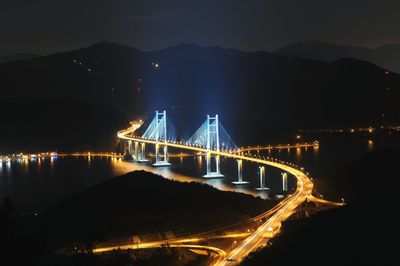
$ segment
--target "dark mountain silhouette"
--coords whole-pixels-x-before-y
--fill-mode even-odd
[[[395,171],[396,166],[400,160],[400,153],[399,151],[386,148],[382,148],[375,151],[367,153],[355,160],[346,164],[329,174],[324,178],[324,182],[328,182],[334,187],[338,189],[348,202],[353,203],[361,204],[365,201],[374,201],[381,190],[386,199],[392,197],[396,194],[397,186],[394,185],[398,182],[388,179],[391,176],[398,176],[399,174]]]
[[[393,44],[391,45],[386,45],[375,49],[373,54],[369,56],[368,61],[372,62],[380,66],[384,67],[393,71],[397,73],[400,73],[400,44]]]
[[[337,60],[343,58],[356,58],[361,60],[365,60],[369,54],[373,53],[373,49],[353,46],[334,44],[316,41],[305,41],[307,42],[302,42],[284,46],[272,52],[276,54],[289,55],[294,56],[302,58],[307,58],[325,61],[329,62]]]
[[[73,51],[41,57],[30,61],[9,63],[0,65],[0,85],[2,89],[2,99],[9,100],[36,99],[46,97],[67,97],[99,103],[117,108],[129,118],[139,114],[151,114],[155,110],[166,109],[179,129],[184,122],[188,130],[181,135],[189,135],[202,122],[205,114],[219,113],[224,120],[236,125],[243,121],[260,124],[267,128],[322,127],[327,127],[370,124],[381,124],[381,113],[385,111],[385,122],[398,121],[400,116],[396,103],[400,98],[400,78],[397,74],[386,75],[384,70],[372,64],[352,59],[343,59],[329,63],[314,60],[293,58],[264,52],[248,53],[217,47],[204,48],[190,44],[184,44],[156,51],[146,52],[112,43],[101,42],[89,47]],[[391,87],[390,101],[386,101],[386,93],[384,89],[389,83]]]
[[[312,41],[307,41],[285,46],[274,51],[275,54],[278,54],[303,58],[307,58],[325,61],[329,62],[343,58],[354,58],[365,61],[371,62],[377,65],[395,72],[400,73],[400,44],[387,45],[374,49],[344,45],[334,44],[324,42]]]
[[[390,265],[396,256],[394,241],[398,231],[398,221],[394,213],[397,208],[398,182],[397,183],[398,172],[397,165],[400,160],[400,152],[396,150],[382,149],[364,155],[339,170],[342,175],[335,175],[336,180],[331,180],[345,193],[349,203],[344,207],[315,214],[311,218],[284,223],[281,235],[274,240],[269,248],[263,249],[253,254],[243,265],[265,265],[268,261],[268,265],[291,265],[299,262],[300,258],[310,258],[306,263],[310,265],[320,265],[322,261],[324,265]]]
[[[118,111],[110,107],[83,101],[70,99],[43,99],[39,100],[12,102],[2,102],[0,105],[0,112],[2,116],[0,135],[0,153],[20,151],[45,151],[52,150],[73,151],[90,150],[111,151],[115,149],[118,141],[115,133],[128,125],[128,120]]]
[[[33,54],[27,53],[19,53],[17,54],[9,55],[5,56],[1,56],[0,59],[0,64],[14,61],[19,61],[28,60],[39,57],[40,55]]]
[[[133,243],[131,236],[138,235],[144,242],[159,239],[168,231],[173,231],[176,236],[188,235],[213,229],[218,228],[238,222],[248,221],[248,218],[258,214],[271,207],[276,203],[241,193],[220,191],[208,185],[204,184],[173,181],[145,171],[135,171],[103,182],[65,199],[46,211],[42,212],[38,216],[22,217],[10,233],[10,241],[6,242],[7,239],[0,239],[5,254],[10,256],[16,265],[25,265],[28,261],[30,265],[83,265],[72,262],[68,263],[68,257],[54,251],[63,248],[70,250],[75,246],[87,250],[101,242],[116,244]],[[31,247],[25,251],[25,256],[17,256],[26,245]],[[7,210],[0,204],[0,214]],[[52,261],[58,257],[59,263]],[[101,265],[114,265],[112,262]],[[2,232],[10,228],[5,226]]]

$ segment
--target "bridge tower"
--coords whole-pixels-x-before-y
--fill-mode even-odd
[[[289,191],[288,190],[288,179],[287,174],[288,173],[285,172],[281,173],[282,177],[282,190],[285,192]]]
[[[242,159],[238,159],[237,162],[238,179],[237,181],[233,181],[232,183],[238,185],[250,183],[246,181],[243,181],[242,172]]]
[[[156,162],[152,165],[157,166],[167,166],[172,165],[168,162],[167,153],[167,121],[166,112],[164,109],[164,111],[160,113],[157,110],[155,118],[156,120],[155,134],[155,138],[156,142],[155,147],[155,158]],[[160,156],[159,152],[160,148],[161,144],[162,145],[163,150],[163,154]],[[143,146],[142,151],[143,153],[144,148]],[[163,142],[164,144],[163,146],[162,144]]]
[[[219,124],[218,115],[215,115],[215,117],[211,117],[207,114],[206,129],[207,138],[206,149],[206,159],[207,173],[202,177],[209,178],[214,178],[223,177],[225,176],[221,174],[220,169],[220,155],[212,155],[211,150],[213,146],[218,153],[220,151],[219,134]],[[212,165],[211,167],[212,159],[214,158],[216,166],[214,171],[212,171]]]
[[[256,190],[268,190],[270,189],[265,186],[265,166],[259,166],[259,171],[260,183],[260,187],[256,188]]]

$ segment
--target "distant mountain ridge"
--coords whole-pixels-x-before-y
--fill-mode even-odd
[[[370,62],[382,67],[398,73],[400,73],[400,44],[394,44],[382,46],[375,49],[360,47],[336,44],[314,41],[306,41],[285,46],[274,51],[273,54],[278,54],[320,60],[329,62],[343,58],[355,58],[361,60]]]
[[[73,98],[118,108],[126,117],[133,118],[139,115],[153,115],[154,110],[166,110],[179,129],[185,123],[185,130],[179,133],[183,136],[191,134],[203,119],[205,114],[220,114],[226,126],[237,127],[240,121],[280,125],[284,127],[305,128],[368,125],[382,122],[381,114],[385,112],[385,121],[400,121],[400,111],[395,105],[400,99],[400,76],[394,73],[388,78],[383,69],[373,64],[354,59],[342,59],[328,63],[316,60],[289,57],[266,52],[246,52],[218,47],[202,47],[191,44],[183,44],[155,51],[142,51],[114,43],[102,42],[85,48],[41,57],[32,60],[12,62],[0,65],[0,83],[3,101],[15,101],[53,97]],[[389,84],[391,88],[389,102],[387,101],[385,88]],[[247,137],[248,133],[239,134]],[[245,131],[245,127],[238,129]]]
[[[0,56],[0,64],[9,62],[25,60],[28,60],[39,57],[40,55],[33,54],[27,53],[16,53],[18,54],[14,54],[5,56]]]

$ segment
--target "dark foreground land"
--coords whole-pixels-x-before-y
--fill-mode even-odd
[[[192,250],[175,248],[163,247],[163,248],[140,250],[117,250],[107,253],[100,254],[82,253],[77,253],[73,255],[61,255],[52,257],[51,260],[46,262],[45,265],[71,266],[69,265],[78,266],[84,265],[97,266],[156,266],[160,265],[165,266],[201,266],[208,265],[215,259],[206,254],[199,254]]]
[[[307,219],[288,222],[284,225],[283,233],[279,237],[272,241],[272,246],[261,250],[250,255],[243,265],[292,265],[296,264],[319,265],[392,265],[396,259],[396,236],[399,232],[397,215],[398,207],[398,179],[400,175],[397,170],[400,162],[400,151],[384,149],[368,153],[339,170],[331,176],[331,182],[346,195],[348,202],[347,206],[316,214]]]
[[[109,241],[113,243],[124,244],[132,242],[132,236],[138,236],[144,241],[158,240],[156,236],[164,235],[168,232],[176,236],[180,236],[208,230],[245,221],[250,217],[254,216],[271,207],[274,203],[240,193],[228,192],[222,192],[207,185],[196,183],[183,183],[169,180],[144,171],[136,171],[115,178],[95,186],[64,200],[52,208],[36,216],[20,218],[16,216],[11,204],[4,204],[1,214],[3,216],[1,229],[1,252],[10,257],[11,261],[10,265],[19,265],[28,261],[30,265],[68,265],[69,260],[73,265],[98,265],[94,263],[86,263],[87,257],[81,260],[75,260],[70,261],[70,257],[54,256],[54,251],[67,247],[72,249],[76,246],[81,250],[89,250],[100,242]],[[162,257],[168,254],[179,257],[176,252],[168,249],[163,253],[154,253]],[[100,265],[126,265],[124,264],[101,264],[103,260],[112,260],[112,258],[105,257],[99,260]],[[125,253],[114,257],[123,260],[128,256],[136,257]],[[186,262],[197,260],[196,256]],[[112,242],[115,238],[119,241]]]

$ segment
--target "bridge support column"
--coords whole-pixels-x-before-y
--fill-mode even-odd
[[[281,173],[282,177],[282,190],[285,192],[289,191],[288,190],[288,179],[287,174],[288,173],[285,172]]]
[[[140,142],[136,141],[134,143],[134,152],[135,156],[134,154],[134,159],[137,160],[139,159],[139,143]]]
[[[123,154],[125,157],[128,153],[128,149],[127,145],[128,141],[124,140],[122,143],[123,145]]]
[[[123,144],[123,156],[124,160],[130,161],[131,159],[132,161],[132,149],[131,142],[129,139],[128,141],[124,141]]]
[[[242,173],[242,160],[240,159],[238,159],[237,162],[238,179],[238,181],[234,181],[231,183],[238,185],[244,184],[248,184],[250,182],[244,181],[243,182]]]
[[[269,190],[269,188],[265,187],[265,166],[259,166],[259,171],[260,183],[260,187],[256,188],[256,190]]]
[[[163,148],[164,154],[164,161],[167,162],[168,162],[167,154],[168,146],[166,145],[165,144]]]
[[[210,152],[207,152],[206,155],[206,159],[207,171],[206,175],[202,176],[205,178],[220,178],[225,176],[220,172],[220,156],[218,155],[212,156]],[[215,171],[212,171],[212,167],[211,166],[213,157],[215,160],[216,166]]]
[[[130,139],[128,142],[128,152],[131,156],[133,154],[132,151],[132,142]]]
[[[208,151],[206,154],[206,175],[204,176],[210,176],[211,174],[211,155]]]
[[[155,163],[153,163],[153,166],[158,166],[156,167],[163,166],[168,166],[172,165],[168,162],[167,153],[167,147],[166,143],[163,147],[163,159],[160,158],[159,149],[160,144],[158,143],[156,143],[155,146]]]
[[[140,155],[139,152],[139,148],[137,151],[137,161],[140,162],[146,162],[150,161],[146,158],[145,149],[145,144],[143,141],[141,144]],[[139,147],[139,142],[138,145]]]

